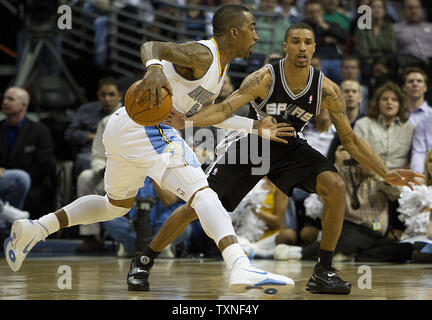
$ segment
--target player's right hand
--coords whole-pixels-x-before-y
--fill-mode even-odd
[[[268,139],[286,144],[289,142],[281,137],[295,137],[296,133],[295,128],[291,125],[287,123],[277,123],[275,119],[268,115],[262,119],[258,120],[258,124],[257,128],[258,130],[258,135],[263,138]]]
[[[160,106],[163,97],[161,88],[164,87],[168,91],[171,96],[173,95],[171,87],[163,71],[162,67],[156,66],[147,69],[147,71],[143,78],[143,80],[137,85],[135,95],[136,93],[136,100],[139,101],[143,95],[147,90],[150,90],[150,107]]]

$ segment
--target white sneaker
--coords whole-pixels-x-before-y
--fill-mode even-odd
[[[17,220],[12,224],[10,237],[7,238],[4,242],[4,250],[7,262],[12,270],[15,272],[19,270],[28,252],[33,248],[35,244],[44,239],[48,236],[48,233],[44,227],[37,221],[25,219],[27,220]]]
[[[4,205],[3,209],[0,214],[0,215],[4,221],[5,220],[9,222],[10,223],[12,223],[17,220],[22,219],[28,219],[30,215],[29,216],[29,212],[21,210],[12,206],[7,202]]]
[[[263,293],[270,295],[282,294],[285,293],[295,285],[294,281],[287,277],[267,272],[259,269],[251,265],[247,266],[236,266],[230,271],[229,286],[231,291],[235,293],[240,293],[248,291],[252,289],[258,289],[263,290]]]
[[[166,247],[165,247],[159,255],[158,257],[161,258],[175,258],[174,251],[173,253],[174,248],[173,248],[172,244],[170,244]]]
[[[301,260],[302,256],[302,252],[301,254],[302,248],[299,246],[294,246],[283,244],[277,244],[274,250],[274,260]]]

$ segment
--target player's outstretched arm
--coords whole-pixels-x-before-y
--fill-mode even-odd
[[[264,67],[245,77],[239,89],[234,92],[226,99],[222,103],[216,104],[211,104],[202,108],[201,110],[190,117],[186,119],[193,122],[193,126],[200,127],[206,127],[214,125],[223,128],[237,130],[245,130],[249,132],[255,133],[266,139],[268,139],[286,144],[287,142],[283,137],[296,135],[295,129],[286,123],[277,123],[270,115],[260,120],[254,120],[233,115],[235,111],[257,98],[266,99],[272,84],[272,77],[268,68]],[[244,119],[249,125],[248,129]]]
[[[421,185],[414,177],[423,177],[423,175],[410,170],[399,169],[397,170],[389,170],[384,164],[376,153],[371,147],[355,134],[346,115],[346,109],[345,100],[338,86],[327,78],[325,78],[323,85],[322,109],[328,109],[332,122],[336,129],[343,146],[350,154],[354,159],[380,176],[387,182],[394,185],[405,186],[412,188],[413,184]]]
[[[209,49],[195,42],[191,42],[180,44],[169,42],[164,42],[150,41],[141,45],[140,50],[140,54],[142,62],[146,67],[147,71],[142,81],[137,88],[139,96],[150,89],[150,99],[151,105],[159,104],[162,98],[162,93],[161,88],[165,87],[172,96],[172,89],[166,77],[163,72],[160,62],[162,60],[171,61],[177,68],[187,68],[192,80],[200,78],[207,70],[211,64],[213,57]]]
[[[238,89],[222,102],[218,104],[212,104],[205,106],[198,112],[188,118],[188,121],[193,121],[193,126],[202,127],[208,127],[222,122],[244,105],[259,97],[263,99],[266,97],[270,89],[272,81],[271,75],[267,68],[261,68],[246,77]]]

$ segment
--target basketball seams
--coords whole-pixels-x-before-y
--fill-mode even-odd
[[[172,99],[167,90],[163,87],[163,93],[167,93],[162,97],[160,107],[150,107],[150,90],[146,91],[138,102],[135,101],[134,90],[135,86],[142,80],[138,80],[138,81],[131,85],[126,92],[124,102],[127,113],[131,119],[141,125],[150,126],[160,123],[167,117],[171,109],[172,105]],[[160,113],[165,112],[162,114]]]

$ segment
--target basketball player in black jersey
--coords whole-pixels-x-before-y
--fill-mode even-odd
[[[259,120],[270,114],[278,123],[291,123],[293,131],[300,132],[308,122],[323,109],[327,109],[344,147],[357,161],[374,172],[390,184],[410,187],[414,184],[419,184],[414,178],[423,176],[410,170],[389,170],[371,148],[353,132],[346,114],[344,98],[338,86],[309,65],[315,49],[315,39],[313,31],[307,24],[300,23],[292,26],[287,30],[284,46],[285,58],[263,67],[245,78],[239,89],[223,102],[205,107],[187,120],[193,122],[194,126],[206,127],[223,121],[242,106],[250,102]],[[349,294],[352,284],[343,280],[337,275],[333,266],[333,254],[343,225],[345,184],[330,161],[308,145],[306,141],[297,135],[287,132],[284,143],[271,141],[270,147],[270,168],[266,176],[281,190],[289,196],[295,186],[310,192],[317,193],[325,202],[322,218],[322,236],[319,259],[314,268],[313,274],[307,284],[307,290],[313,293]],[[227,164],[222,157],[211,169],[208,179],[210,187],[216,192],[227,211],[233,211],[246,194],[250,191],[263,176],[252,174],[253,164]],[[185,229],[187,224],[197,218],[191,206],[185,205],[174,212],[168,219],[143,254],[150,258],[148,265],[143,267],[149,271],[157,254]],[[139,286],[141,280],[143,288],[148,288],[147,277],[142,279],[134,279],[134,285]],[[240,142],[230,146],[240,152]],[[177,121],[173,116],[172,125]],[[249,134],[241,139],[249,139]]]

